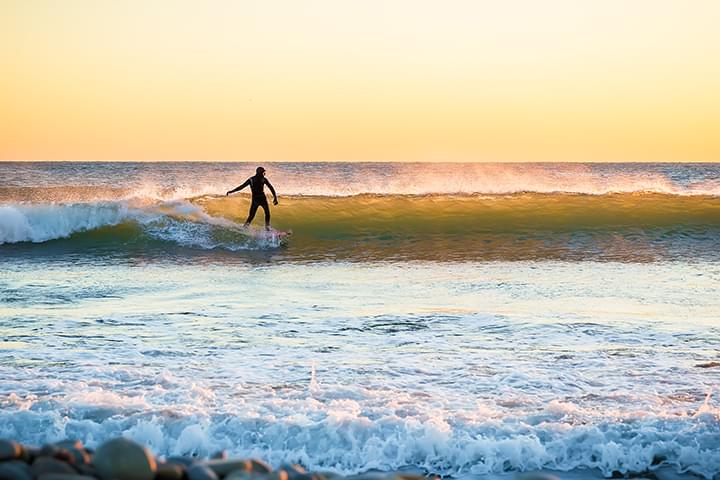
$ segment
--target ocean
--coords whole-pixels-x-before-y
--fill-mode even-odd
[[[518,164],[264,163],[268,177],[279,194],[279,205],[272,208],[272,227],[293,233],[286,239],[262,232],[262,210],[249,232],[241,229],[250,202],[247,194],[224,195],[254,173],[255,163],[0,163],[0,436],[37,445],[71,436],[92,447],[121,434],[135,439],[160,454],[208,456],[224,448],[233,456],[259,457],[274,465],[294,461],[308,468],[347,474],[405,469],[463,478],[485,478],[545,469],[565,478],[633,476],[718,478],[720,468],[720,164]]]

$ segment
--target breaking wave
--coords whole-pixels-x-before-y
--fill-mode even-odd
[[[350,197],[282,196],[280,205],[273,208],[273,226],[279,230],[266,234],[258,227],[248,231],[242,229],[250,199],[243,195],[231,197],[212,195],[169,201],[147,198],[125,200],[64,203],[13,202],[0,205],[0,244],[32,244],[64,239],[65,244],[89,247],[115,244],[115,250],[122,251],[124,246],[150,242],[160,249],[163,244],[199,249],[235,251],[276,249],[285,243],[280,232],[291,230],[294,234],[285,255],[296,258],[389,259],[467,260],[552,258],[561,259],[593,258],[619,260],[647,260],[675,256],[714,256],[720,249],[720,197],[709,195],[686,196],[643,192],[598,195],[526,193],[506,195],[359,195]],[[261,212],[254,224],[262,224]]]
[[[241,457],[260,457],[276,466],[286,462],[299,463],[311,469],[351,474],[371,470],[391,471],[410,466],[437,474],[459,476],[545,469],[568,471],[599,469],[605,476],[636,474],[669,467],[678,472],[691,472],[709,479],[720,471],[720,419],[707,400],[694,414],[674,415],[653,412],[609,413],[555,400],[536,410],[504,412],[500,406],[480,405],[474,410],[455,409],[440,400],[429,402],[404,392],[334,386],[331,390],[318,385],[285,397],[269,394],[250,406],[241,401],[236,405],[220,405],[213,391],[194,385],[186,392],[188,398],[172,407],[156,408],[152,397],[122,395],[81,384],[86,391],[47,401],[11,396],[12,412],[0,414],[0,435],[34,444],[66,438],[78,438],[91,447],[118,435],[126,435],[165,455],[197,455],[205,458],[222,449]],[[165,395],[171,380],[163,377],[156,390]]]

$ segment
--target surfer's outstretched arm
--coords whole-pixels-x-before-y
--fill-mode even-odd
[[[226,196],[241,190],[249,185],[250,185],[250,179],[248,179],[241,185],[227,192],[226,191]]]
[[[271,184],[267,179],[264,179],[265,183],[268,187],[272,194],[274,198],[273,199],[274,204],[277,205],[278,201],[276,192],[274,188]]]

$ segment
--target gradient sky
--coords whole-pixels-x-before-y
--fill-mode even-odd
[[[0,159],[97,160],[277,160],[588,161],[720,161],[720,0],[511,0],[507,1],[333,0],[189,1],[177,0],[0,0]]]

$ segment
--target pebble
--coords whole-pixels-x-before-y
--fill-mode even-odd
[[[312,476],[301,466],[296,464],[285,464],[280,467],[279,471],[284,472],[286,476],[286,480],[312,480]]]
[[[249,462],[245,460],[210,460],[204,464],[213,471],[218,477],[224,477],[234,471],[241,471],[246,472],[250,471]]]
[[[64,448],[70,450],[74,449],[83,450],[84,446],[80,440],[66,439],[68,440],[63,440],[55,443],[54,445],[60,448]]]
[[[259,478],[260,476],[252,474],[246,471],[242,470],[236,470],[223,477],[224,480],[268,480],[264,478]]]
[[[515,476],[515,480],[561,480],[557,476],[544,472],[538,471],[540,472],[530,472],[518,474]]]
[[[154,458],[146,448],[126,438],[116,438],[105,443],[98,448],[93,457],[93,464],[100,476],[105,478],[119,480],[153,480],[157,466]]]
[[[32,474],[28,465],[21,462],[12,461],[10,462],[6,462],[0,463],[0,480],[32,480],[33,478]]]
[[[35,458],[40,457],[40,449],[36,448],[37,447],[22,446],[22,452],[21,459],[25,462],[29,464],[33,462]]]
[[[200,464],[195,464],[186,470],[187,478],[190,480],[218,480],[219,478],[217,474],[211,469],[204,465]]]
[[[156,472],[155,473],[155,480],[181,480],[185,473],[186,469],[185,465],[181,465],[176,463],[158,463]]]
[[[38,480],[96,480],[96,478],[91,476],[76,474],[45,474],[38,477]]]
[[[182,465],[188,467],[195,463],[195,460],[190,458],[184,457],[178,457],[172,456],[174,457],[168,457],[165,462],[167,464],[175,464]]]
[[[16,459],[20,458],[22,454],[22,449],[21,445],[13,441],[8,440],[0,439],[0,461],[4,461]]]
[[[228,457],[227,451],[223,450],[217,452],[210,457],[212,459],[217,459],[226,460]]]
[[[131,440],[122,437],[105,442],[95,451],[86,447],[78,440],[65,440],[38,448],[22,445],[10,440],[0,440],[0,480],[220,480],[440,480],[436,475],[426,475],[420,470],[405,469],[395,472],[372,471],[346,477],[331,472],[308,472],[299,464],[285,464],[275,471],[264,461],[257,459],[228,459],[225,451],[216,452],[209,461],[191,457],[169,457],[164,461],[158,463],[147,448]],[[560,480],[555,476],[545,471],[517,474],[512,480]]]
[[[56,473],[63,474],[77,474],[77,471],[69,464],[61,460],[47,456],[40,456],[34,460],[30,468],[34,476],[38,477],[44,474]]]

